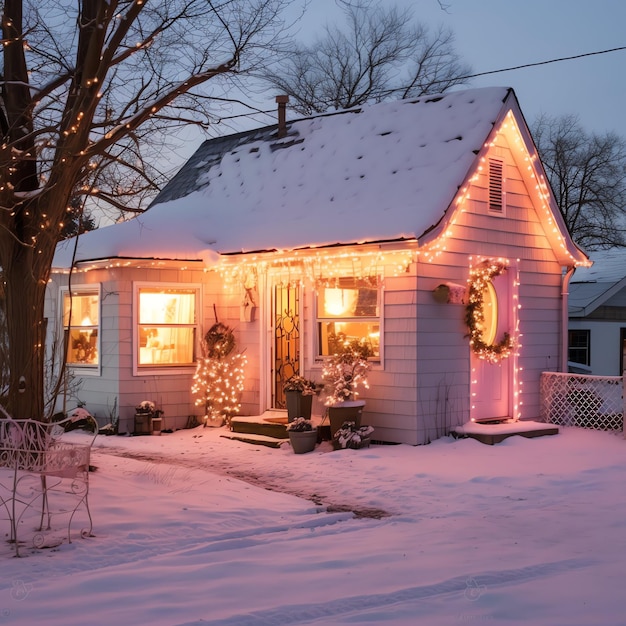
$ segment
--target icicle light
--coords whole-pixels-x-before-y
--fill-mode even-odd
[[[341,252],[331,252],[326,250],[310,251],[297,251],[239,257],[235,260],[222,257],[216,269],[226,289],[234,289],[242,285],[256,284],[257,276],[271,274],[273,283],[282,286],[296,285],[305,283],[328,286],[332,286],[348,272],[350,276],[360,280],[368,280],[375,276],[398,276],[407,272],[415,257],[415,252],[409,249],[388,251],[376,250],[363,251],[345,247]]]

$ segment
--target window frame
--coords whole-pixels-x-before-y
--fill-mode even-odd
[[[360,279],[347,275],[343,275],[332,279],[320,279],[320,284],[316,285],[313,295],[313,330],[312,334],[314,345],[312,346],[314,361],[320,363],[330,356],[321,353],[321,324],[325,322],[330,322],[349,323],[354,322],[359,323],[374,323],[378,325],[379,335],[378,355],[369,358],[368,360],[374,364],[378,364],[382,365],[384,354],[383,304],[384,282],[381,276],[375,276],[367,277],[371,280],[375,279],[376,281],[378,316],[368,316],[346,317],[338,316],[334,317],[330,316],[320,316],[319,306],[320,288],[333,287],[329,284],[333,280],[353,280],[355,281],[367,279]]]
[[[72,368],[74,375],[87,376],[100,376],[102,369],[102,287],[100,283],[94,284],[94,283],[89,284],[65,285],[59,288],[59,309],[60,313],[59,317],[60,335],[63,341],[63,358],[67,367]],[[69,346],[65,351],[65,332],[71,333],[72,328],[81,328],[81,325],[75,325],[70,323],[67,327],[65,324],[65,296],[71,292],[73,298],[79,296],[97,295],[98,299],[98,323],[88,327],[97,329],[97,335],[96,348],[98,355],[98,362],[94,364],[85,363],[85,364],[67,361]]]
[[[132,347],[131,354],[133,369],[133,376],[162,375],[177,375],[183,373],[191,373],[195,372],[200,346],[201,319],[202,305],[202,285],[198,283],[178,283],[151,281],[134,281],[133,285],[132,320]],[[168,290],[195,291],[195,320],[193,324],[172,325],[180,327],[192,327],[194,331],[193,356],[193,362],[182,364],[168,363],[139,365],[139,359],[140,353],[139,349],[140,333],[139,313],[140,293],[141,289]]]
[[[591,363],[591,336],[590,329],[580,329],[578,328],[574,329],[570,328],[568,331],[568,362],[570,362],[590,367]],[[572,346],[572,333],[584,333],[586,340],[586,346]],[[572,359],[572,350],[586,350],[586,361],[583,362]]]
[[[619,348],[620,346],[619,355],[619,376],[624,376],[624,369],[626,366],[626,328],[622,327],[619,330]]]

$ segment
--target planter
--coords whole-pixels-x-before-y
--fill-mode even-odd
[[[290,443],[295,454],[301,454],[313,451],[317,442],[317,433],[316,429],[309,431],[289,431],[289,437]]]
[[[366,402],[362,400],[354,400],[352,401],[347,401],[328,407],[328,411],[330,424],[330,433],[332,438],[337,430],[342,426],[344,422],[354,422],[357,428],[361,426],[361,421],[363,410]]]
[[[288,422],[292,422],[296,417],[304,417],[306,420],[311,418],[313,395],[304,395],[298,391],[285,391],[288,418]]]

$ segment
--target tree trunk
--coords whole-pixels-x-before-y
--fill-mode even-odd
[[[15,418],[45,419],[44,410],[44,348],[45,344],[44,307],[47,276],[38,275],[33,262],[34,250],[15,241],[10,263],[6,263],[3,269],[6,289],[6,312],[9,347],[9,387],[7,401],[7,410]]]

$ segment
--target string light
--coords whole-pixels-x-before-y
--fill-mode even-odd
[[[245,256],[234,260],[222,257],[215,269],[220,275],[222,281],[226,288],[231,290],[242,285],[256,285],[258,276],[271,274],[273,282],[280,286],[301,285],[305,282],[327,286],[331,286],[348,273],[351,277],[361,280],[369,280],[373,277],[389,275],[398,276],[408,272],[411,263],[415,260],[415,251],[409,248],[405,250],[357,249],[352,248],[337,252],[324,249],[273,253]]]
[[[221,424],[230,421],[231,417],[238,414],[240,410],[240,398],[244,388],[245,368],[247,361],[246,355],[242,353],[235,353],[222,358],[203,357],[198,360],[196,371],[193,378],[192,393],[196,397],[195,405],[203,408],[205,412],[205,423],[210,422]]]
[[[492,259],[481,263],[470,269],[470,274],[468,280],[468,303],[466,307],[466,323],[469,329],[470,347],[476,356],[491,363],[496,363],[510,355],[515,345],[515,339],[506,331],[503,337],[498,343],[489,343],[485,341],[483,335],[485,328],[484,293],[493,279],[503,273],[508,267],[508,260],[502,259]]]

